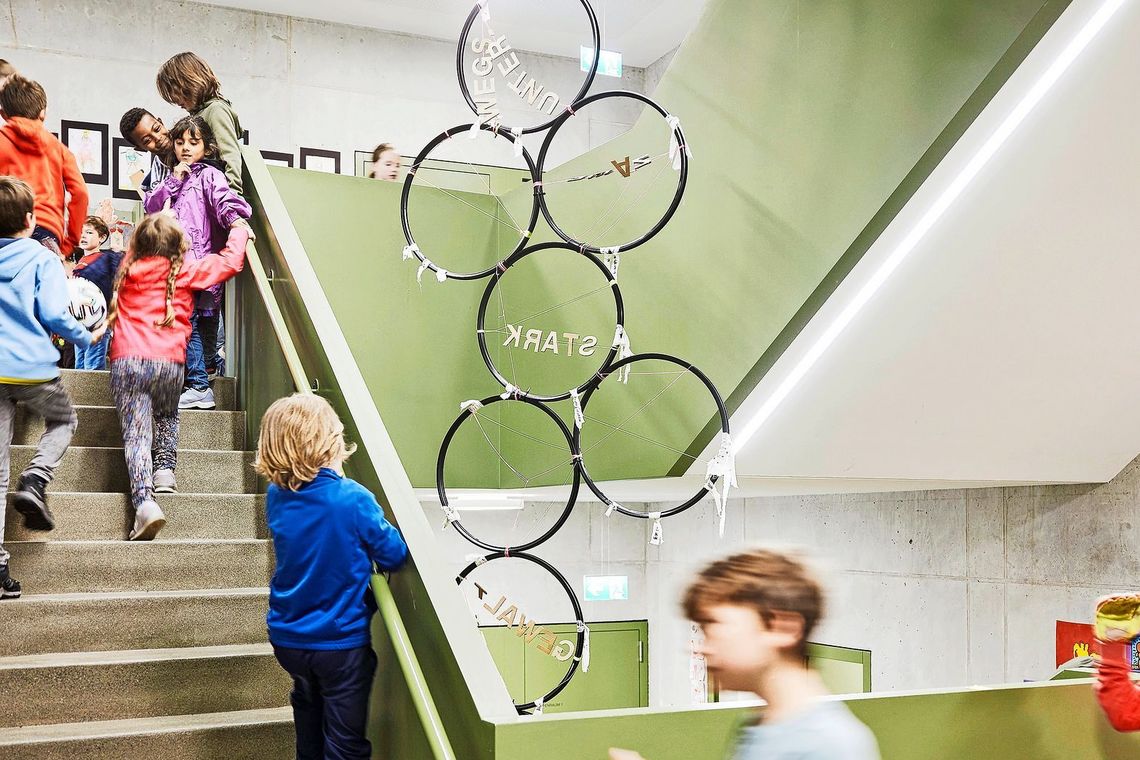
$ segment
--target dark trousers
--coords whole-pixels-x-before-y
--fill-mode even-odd
[[[274,650],[278,663],[292,676],[294,685],[291,695],[295,726],[297,760],[371,760],[371,746],[366,737],[368,702],[378,661],[371,647],[329,651],[286,648],[274,645]]]

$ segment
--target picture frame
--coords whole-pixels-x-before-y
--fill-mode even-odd
[[[112,197],[117,199],[139,201],[143,198],[138,185],[134,184],[132,178],[140,170],[144,173],[139,179],[139,184],[150,170],[151,155],[144,151],[140,151],[127,141],[121,138],[112,138]]]
[[[265,162],[272,165],[283,166],[290,168],[294,168],[294,155],[290,153],[279,152],[275,151],[261,150],[260,153]]]
[[[364,151],[356,150],[354,153],[354,176],[367,178],[371,172],[372,156],[372,151]]]
[[[60,133],[61,142],[74,154],[81,173],[88,184],[109,185],[110,174],[108,162],[109,146],[109,128],[107,124],[101,123],[78,121],[61,120]]]
[[[299,168],[337,174],[341,174],[341,155],[339,151],[301,147],[299,154]]]

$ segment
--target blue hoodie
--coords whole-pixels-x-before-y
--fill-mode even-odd
[[[341,650],[370,645],[370,620],[376,608],[370,587],[373,561],[382,570],[396,570],[406,559],[408,549],[401,535],[385,518],[374,496],[363,486],[324,467],[315,478],[295,492],[272,484],[268,488],[266,507],[277,565],[271,583],[267,621],[271,643],[288,648],[319,650]]]
[[[69,313],[70,294],[64,269],[58,257],[39,243],[29,238],[0,238],[0,381],[35,382],[48,381],[59,377],[57,363],[61,356],[51,340],[51,333],[55,333],[72,343],[82,347],[91,346],[91,333]]]

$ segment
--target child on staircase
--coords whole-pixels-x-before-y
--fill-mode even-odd
[[[198,292],[226,281],[243,268],[249,231],[234,223],[220,254],[197,259],[186,256],[191,246],[180,225],[170,214],[157,214],[146,218],[133,233],[127,254],[116,276],[107,322],[113,333],[110,356],[112,394],[119,414],[135,519],[129,540],[152,540],[167,522],[153,494],[175,491],[176,448],[178,437],[178,399],[182,388],[194,300]]]
[[[268,524],[273,540],[276,567],[271,583],[267,623],[276,658],[293,679],[291,698],[296,734],[296,757],[368,760],[373,756],[365,733],[369,698],[377,661],[371,646],[370,624],[376,605],[369,586],[374,562],[382,571],[397,569],[407,558],[407,547],[401,535],[386,519],[373,494],[342,474],[342,466],[353,450],[345,443],[343,425],[326,399],[310,394],[296,394],[273,403],[262,417],[255,468],[271,482],[265,499]]]
[[[226,239],[226,230],[236,224],[245,224],[251,213],[250,205],[230,188],[225,175],[204,160],[218,156],[218,147],[211,129],[200,116],[188,116],[178,121],[170,131],[177,163],[170,176],[145,197],[144,208],[150,214],[169,208],[190,238],[189,259],[199,261],[219,250]],[[211,409],[216,406],[206,371],[206,353],[215,354],[223,294],[221,284],[198,293],[191,321],[192,330],[187,350],[184,390],[179,399],[179,409]]]
[[[18,401],[45,420],[45,428],[32,461],[20,477],[12,505],[23,515],[27,529],[51,531],[55,523],[46,501],[45,489],[66,452],[78,421],[56,365],[59,355],[50,338],[53,331],[84,348],[103,337],[105,326],[89,333],[69,312],[70,295],[58,256],[30,238],[36,225],[33,192],[27,183],[13,177],[0,177],[0,500],[7,493],[12,435]],[[21,585],[9,574],[9,553],[3,548],[4,524],[0,510],[0,599],[20,597]]]

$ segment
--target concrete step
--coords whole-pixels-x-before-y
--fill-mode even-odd
[[[264,494],[160,494],[156,497],[169,521],[160,536],[164,539],[247,539],[268,537],[264,506]],[[125,539],[129,533],[133,519],[129,496],[124,493],[88,493],[51,491],[48,502],[57,520],[57,528],[50,533],[27,531],[23,526],[23,517],[12,508],[10,495],[5,517],[6,541],[57,541]]]
[[[11,554],[11,572],[22,584],[26,594],[90,593],[124,591],[154,591],[267,587],[272,569],[269,541],[263,540],[191,541],[160,540],[151,542],[93,541],[5,542],[5,547]]]
[[[64,385],[68,391],[73,403],[78,405],[113,406],[114,404],[111,396],[108,371],[62,370],[61,375]],[[234,378],[223,377],[215,379],[212,383],[218,410],[231,411],[236,410],[236,382]]]
[[[179,449],[245,450],[245,413],[196,410],[185,410],[180,413],[180,428]],[[117,410],[110,406],[77,406],[78,427],[72,440],[72,446],[117,447],[122,445],[122,436]],[[42,418],[30,413],[21,405],[18,409],[14,443],[20,445],[36,445],[44,429]]]
[[[43,725],[68,722],[102,721],[280,707],[287,706],[291,680],[276,661],[269,644],[36,655],[0,658],[0,681],[4,686],[5,710],[0,711],[0,727]]]
[[[7,760],[138,760],[216,760],[221,757],[236,760],[251,760],[255,758],[286,758],[294,756],[294,736],[291,707],[176,716],[171,716],[0,729],[0,756]]]
[[[196,450],[183,450],[178,452],[177,481],[181,493],[256,493],[257,479],[252,467],[253,453],[246,452]],[[126,493],[129,487],[122,448],[98,447],[70,447],[50,487],[50,491],[118,492]],[[36,448],[29,446],[12,446],[12,482],[11,487],[15,487],[16,478],[31,461]]]
[[[209,646],[265,643],[268,588],[218,590],[68,594],[26,594],[18,600],[5,600],[1,611],[4,633],[3,652],[11,657],[52,653]]]

